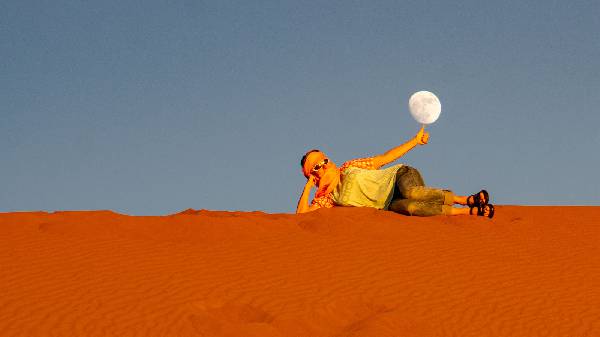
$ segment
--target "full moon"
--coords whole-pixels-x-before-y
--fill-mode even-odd
[[[409,102],[409,109],[411,114],[416,121],[422,124],[430,124],[434,122],[438,119],[441,112],[441,104],[439,100],[436,95],[428,91],[420,91],[415,93],[410,97]]]

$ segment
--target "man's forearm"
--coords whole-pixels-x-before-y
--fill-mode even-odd
[[[416,138],[413,138],[403,144],[393,148],[386,152],[381,156],[382,158],[381,166],[385,165],[394,161],[401,157],[416,146],[419,144]]]
[[[306,185],[299,200],[297,207],[296,213],[303,213],[308,211],[310,206],[308,201],[310,194],[311,186],[307,185]]]

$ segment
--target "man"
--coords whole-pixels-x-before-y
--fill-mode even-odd
[[[346,161],[339,169],[321,150],[310,150],[302,157],[301,166],[307,181],[297,206],[296,213],[303,213],[318,209],[339,206],[373,207],[380,209],[388,209],[403,214],[420,216],[443,215],[473,215],[493,217],[495,208],[489,202],[489,194],[484,190],[469,196],[458,196],[448,190],[426,187],[420,173],[412,167],[400,164],[382,170],[381,167],[395,161],[417,146],[428,144],[429,134],[422,127],[415,137],[405,143],[377,156]],[[309,204],[309,196],[311,189],[316,186],[317,190],[313,201]],[[452,207],[456,204],[469,206],[468,208]]]

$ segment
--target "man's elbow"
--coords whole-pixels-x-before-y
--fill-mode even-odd
[[[304,206],[299,206],[296,211],[296,215],[297,214],[305,213],[309,211],[310,206],[306,205]]]
[[[302,208],[298,208],[296,211],[296,214],[298,214],[310,212],[315,210],[319,208],[320,208],[320,206],[315,204],[307,207]]]

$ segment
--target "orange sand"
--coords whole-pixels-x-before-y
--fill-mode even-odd
[[[229,212],[189,211],[162,217],[135,217],[108,212],[0,213],[0,336],[407,336],[600,336],[600,207],[530,207],[500,206],[494,219],[459,217],[415,218],[372,209],[347,208],[325,209],[301,215]]]

